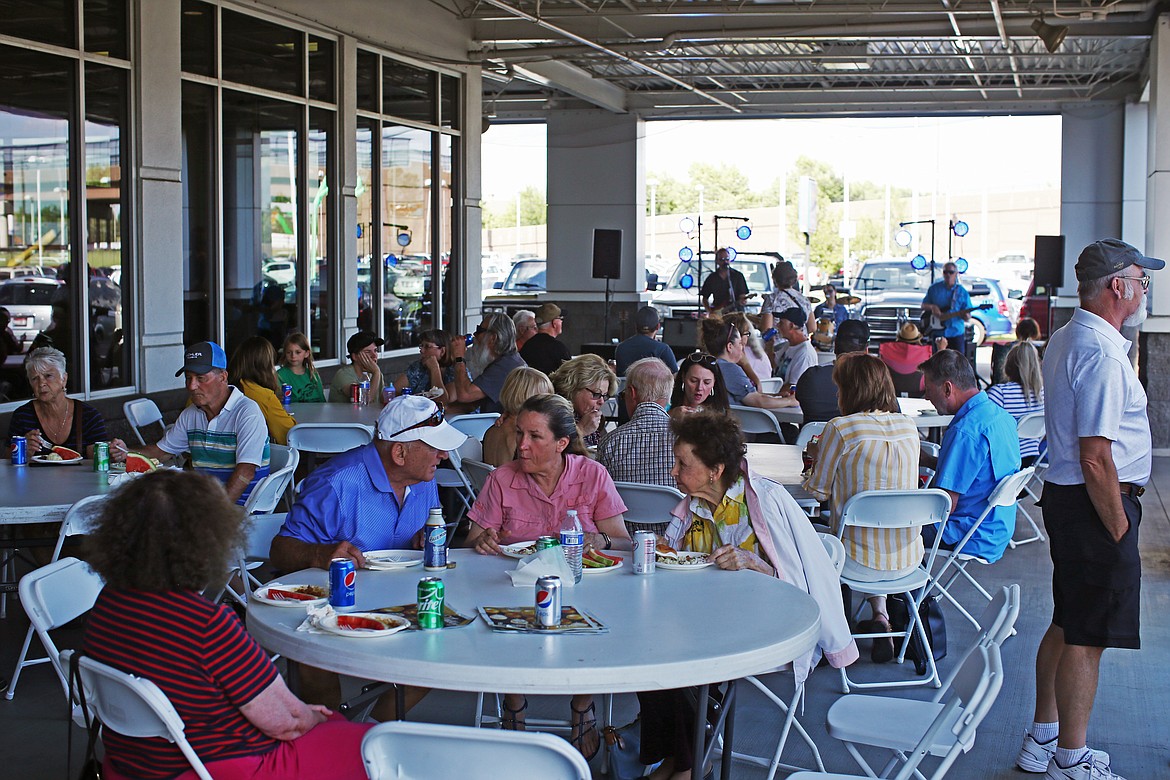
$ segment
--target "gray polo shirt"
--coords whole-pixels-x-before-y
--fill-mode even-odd
[[[1147,413],[1147,398],[1127,355],[1131,343],[1102,318],[1078,307],[1070,322],[1055,332],[1048,343],[1042,367],[1045,395],[1045,418],[1050,466],[1044,477],[1046,481],[1064,485],[1084,484],[1085,480],[1079,461],[1079,438],[1103,437],[1112,441],[1112,454],[1119,481],[1143,485],[1148,481],[1151,471],[1151,436]]]

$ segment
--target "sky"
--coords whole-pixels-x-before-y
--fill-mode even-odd
[[[864,180],[945,193],[1040,189],[1060,186],[1061,124],[1059,116],[1026,116],[1018,117],[934,117],[922,118],[659,121],[646,123],[647,174],[666,172],[682,178],[692,161],[734,164],[749,175],[753,189],[763,190],[802,155],[824,161],[854,181]],[[541,125],[493,125],[483,137],[484,196],[488,200],[508,200],[528,185],[546,189],[545,126]]]

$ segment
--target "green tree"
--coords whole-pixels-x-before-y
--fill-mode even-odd
[[[520,208],[520,225],[525,226],[547,224],[547,205],[544,191],[534,186],[530,186],[519,192]],[[516,200],[514,198],[507,201],[491,201],[484,204],[483,223],[485,228],[498,228],[515,227],[517,220]]]

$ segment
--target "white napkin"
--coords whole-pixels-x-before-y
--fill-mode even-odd
[[[322,634],[328,633],[319,628],[320,622],[326,618],[335,614],[335,610],[327,603],[321,605],[307,608],[307,615],[304,621],[295,630],[299,632],[302,631],[311,633]]]
[[[574,584],[572,571],[564,555],[563,549],[559,545],[538,551],[522,559],[515,570],[507,572],[512,581],[513,587],[534,587],[536,580],[543,576],[559,576],[563,588],[572,588]]]

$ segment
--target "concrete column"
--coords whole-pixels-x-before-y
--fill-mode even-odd
[[[565,110],[551,112],[547,126],[548,166],[548,246],[547,299],[569,310],[563,338],[571,349],[585,343],[632,335],[631,315],[638,306],[645,283],[644,239],[645,199],[644,122],[632,114],[615,114],[601,110]],[[621,277],[610,281],[612,306],[608,320],[610,329],[605,333],[604,293],[606,282],[592,278],[593,231],[597,228],[622,230]]]
[[[1151,43],[1147,151],[1145,187],[1145,245],[1138,247],[1153,257],[1170,258],[1170,226],[1164,218],[1165,210],[1170,207],[1170,15],[1161,15],[1158,20]],[[1142,352],[1141,371],[1149,401],[1149,415],[1156,454],[1170,454],[1170,273],[1165,271],[1153,273],[1155,280],[1149,291],[1151,315],[1142,328]]]
[[[460,317],[455,321],[446,323],[445,327],[449,332],[468,333],[479,323],[482,296],[491,290],[483,290],[482,259],[482,228],[483,218],[482,195],[482,146],[483,120],[481,67],[473,66],[464,73],[462,80],[462,136],[456,141],[462,145],[462,154],[456,156],[463,184],[462,201],[457,200],[455,206],[459,213],[458,225],[462,225],[462,236],[455,235],[456,250],[459,242],[463,242],[462,261],[459,278],[453,281],[457,286],[452,315]]]
[[[353,226],[357,224],[357,209],[356,186],[357,181],[356,130],[357,124],[356,117],[357,47],[354,38],[341,36],[338,41],[338,73],[336,83],[338,104],[336,148],[338,176],[341,183],[338,213],[341,240],[338,249],[341,253],[338,264],[340,271],[339,308],[340,338],[335,352],[342,366],[346,364],[345,347],[346,340],[357,331],[358,302],[357,295],[357,237]],[[375,313],[381,310],[375,303]],[[376,257],[370,262],[379,262]]]
[[[138,390],[146,393],[182,387],[182,381],[174,377],[175,369],[182,364],[183,292],[181,153],[181,36],[180,32],[181,6],[179,0],[140,2],[133,16],[136,56],[132,76],[136,154],[134,182],[137,200],[136,230],[137,240],[134,282],[136,306]]]

